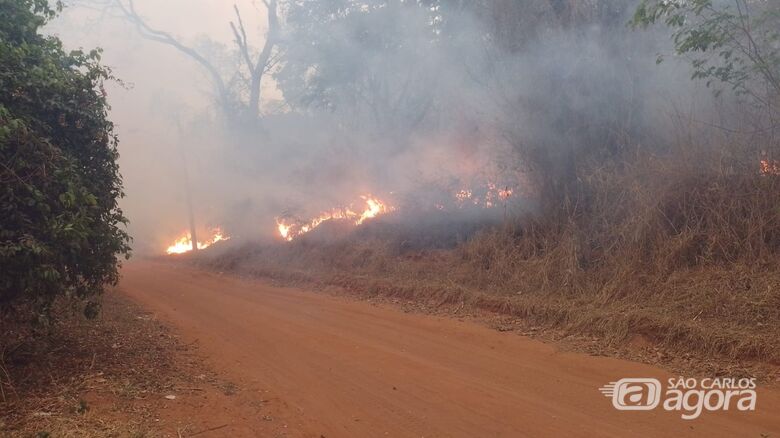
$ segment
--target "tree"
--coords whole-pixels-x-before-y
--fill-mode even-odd
[[[434,24],[435,12],[422,2],[407,2],[396,0],[341,0],[325,2],[314,0],[292,2],[286,10],[286,37],[283,43],[285,57],[282,67],[274,74],[288,104],[299,109],[313,108],[342,113],[353,129],[366,129],[379,138],[391,140],[391,149],[400,148],[408,142],[408,136],[420,127],[434,104],[437,85],[442,79],[439,70],[441,50],[437,50],[437,36]]]
[[[0,0],[0,104],[0,258],[0,313],[8,312],[19,304],[33,304],[38,311],[46,311],[58,295],[86,299],[102,292],[104,285],[116,283],[118,279],[119,256],[129,257],[129,237],[123,227],[126,221],[117,202],[123,195],[118,165],[117,139],[107,115],[108,107],[102,84],[112,78],[110,71],[100,65],[100,50],[65,52],[58,38],[41,35],[40,28],[57,13],[45,0]],[[86,313],[96,310],[94,303],[87,303]]]
[[[672,37],[677,54],[692,56],[693,78],[706,80],[708,85],[716,81],[729,85],[739,94],[747,94],[757,102],[766,105],[774,106],[780,94],[780,2],[765,0],[643,0],[636,10],[632,23],[636,26],[645,27],[661,21],[673,30]]]
[[[626,16],[631,13],[630,2],[623,0],[441,0],[444,17],[443,35],[463,33],[457,19],[448,24],[447,10],[462,8],[476,20],[485,41],[480,73],[474,76],[494,102],[501,135],[511,144],[544,207],[557,211],[567,199],[575,199],[574,205],[582,206],[585,176],[593,168],[609,162],[619,162],[636,150],[634,146],[649,138],[649,103],[639,98],[653,82],[644,80],[641,62],[644,53],[652,54],[653,38],[633,34],[626,26]]]
[[[449,9],[459,8],[470,12],[479,22],[483,23],[486,36],[496,46],[509,53],[517,53],[530,48],[544,38],[552,36],[562,30],[570,32],[573,36],[586,37],[585,33],[595,25],[613,28],[624,25],[625,14],[629,6],[625,0],[529,0],[525,1],[507,0],[438,0]]]
[[[152,27],[137,11],[133,0],[81,0],[90,3],[103,4],[104,8],[119,10],[121,15],[135,26],[142,37],[170,46],[193,60],[205,70],[214,86],[218,102],[230,119],[235,114],[241,119],[251,123],[259,119],[263,80],[273,69],[278,59],[277,45],[280,37],[277,0],[261,0],[267,12],[267,29],[263,46],[258,52],[251,46],[238,5],[234,5],[236,20],[230,23],[239,60],[235,73],[232,77],[225,78],[218,67],[204,54],[167,32]]]
[[[643,0],[636,10],[632,23],[636,27],[647,27],[661,21],[672,30],[672,40],[677,55],[689,57],[693,71],[692,79],[705,81],[706,85],[714,87],[716,96],[721,94],[724,88],[730,88],[737,99],[739,110],[729,119],[732,123],[747,125],[749,129],[733,129],[722,127],[728,132],[745,134],[749,136],[742,152],[735,146],[731,152],[738,155],[746,152],[750,155],[757,153],[765,164],[775,162],[780,148],[780,126],[778,110],[780,103],[780,3],[773,0]],[[747,160],[747,169],[752,170],[753,157]],[[658,56],[658,63],[662,62],[664,57]]]

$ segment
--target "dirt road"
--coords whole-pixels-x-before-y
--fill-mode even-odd
[[[668,373],[654,367],[626,361],[561,352],[554,347],[510,333],[502,333],[474,324],[445,318],[407,314],[393,308],[203,272],[183,267],[139,261],[125,266],[119,289],[171,324],[189,342],[197,341],[208,365],[236,382],[245,393],[257,395],[259,417],[269,414],[267,420],[283,422],[279,434],[294,437],[391,437],[644,436],[712,436],[780,437],[780,392],[758,387],[756,412],[704,412],[698,420],[680,420],[680,414],[661,410],[621,412],[597,388],[624,377],[671,377]],[[219,436],[253,435],[252,423],[258,418],[236,418]]]

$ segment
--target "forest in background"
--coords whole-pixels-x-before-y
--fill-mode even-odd
[[[65,51],[57,36],[43,36],[38,29],[73,40],[78,22],[96,34],[114,28],[178,57],[185,67],[174,72],[184,82],[200,78],[191,94],[159,95],[142,110],[122,113],[118,125],[128,133],[127,151],[148,145],[123,167],[131,200],[126,209],[134,246],[142,254],[161,254],[173,234],[187,228],[197,248],[196,228],[221,227],[232,240],[196,256],[197,262],[222,269],[344,286],[362,293],[409,297],[442,305],[458,303],[520,317],[534,324],[594,335],[616,345],[640,336],[665,347],[733,360],[777,361],[779,216],[777,115],[780,69],[777,3],[764,0],[693,0],[689,1],[559,0],[461,2],[456,0],[270,1],[235,6],[225,25],[229,39],[179,37],[164,21],[147,17],[151,5],[125,0],[69,0],[60,19],[44,1],[4,1],[7,30],[3,32],[5,100],[2,114],[7,218],[3,223],[3,301],[44,308],[23,314],[40,320],[58,294],[77,299],[90,315],[97,309],[92,297],[117,279],[117,258],[130,250],[119,203],[123,190],[116,165],[117,144],[103,83],[138,95],[162,73],[146,63],[143,77],[118,77],[100,64],[100,50]],[[289,243],[280,238],[279,219],[300,221],[335,206],[345,206],[367,194],[392,199],[392,209],[360,226],[342,229],[334,221]],[[466,209],[450,199],[476,187],[504,190],[485,210]],[[38,129],[37,156],[20,161],[17,142]],[[35,160],[46,158],[62,169],[55,185]],[[45,81],[30,60],[59,76],[60,82]],[[11,28],[24,15],[31,27]]]

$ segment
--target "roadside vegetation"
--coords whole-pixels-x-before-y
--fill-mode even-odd
[[[778,364],[780,309],[778,259],[780,179],[755,173],[741,175],[702,169],[702,163],[688,168],[670,158],[653,157],[638,162],[618,172],[590,174],[588,209],[573,205],[545,216],[533,215],[477,232],[463,224],[451,224],[444,248],[429,237],[448,222],[446,217],[430,218],[425,225],[414,222],[398,225],[392,216],[380,219],[339,239],[319,239],[316,234],[288,243],[273,245],[247,245],[222,252],[217,249],[194,256],[197,263],[219,271],[268,277],[290,282],[340,286],[362,296],[418,301],[433,307],[479,309],[519,319],[528,326],[557,330],[573,336],[592,335],[611,348],[638,343],[665,350],[664,363],[692,355],[699,358],[685,365],[694,369],[704,365],[721,371],[750,363]],[[418,239],[429,242],[428,246],[409,246]]]
[[[43,315],[55,299],[64,295],[86,300],[102,291],[104,284],[117,282],[118,258],[129,253],[128,236],[123,230],[124,217],[117,204],[123,193],[117,163],[117,139],[107,115],[108,106],[102,84],[111,78],[110,71],[99,64],[99,50],[65,52],[58,38],[42,36],[39,29],[56,13],[45,1],[33,0],[8,1],[0,2],[0,87],[3,91],[0,100],[0,178],[2,185],[0,235],[0,309],[6,318],[16,305],[30,305],[36,314]]]
[[[117,139],[107,115],[108,108],[102,83],[112,79],[110,71],[100,64],[100,51],[65,51],[57,38],[42,35],[41,27],[57,13],[45,0],[2,0],[0,4],[0,176],[0,404],[19,396],[14,390],[14,379],[6,366],[27,353],[36,335],[48,336],[59,329],[51,317],[54,312],[69,309],[93,318],[99,310],[98,297],[106,284],[117,283],[119,259],[129,254],[129,238],[124,229],[125,219],[117,204],[123,193],[117,162]]]
[[[632,88],[617,84],[610,90],[615,107],[574,114],[575,110],[550,113],[546,121],[571,136],[540,144],[509,126],[504,127],[528,181],[534,208],[512,216],[499,225],[478,230],[446,213],[431,213],[426,220],[411,220],[402,213],[387,215],[338,238],[327,237],[329,230],[319,230],[290,243],[245,245],[237,248],[207,252],[196,257],[198,263],[224,271],[340,286],[364,295],[417,300],[439,306],[467,306],[517,317],[534,326],[599,337],[603,343],[619,346],[642,341],[680,357],[691,354],[719,362],[722,370],[740,363],[780,364],[780,170],[777,115],[780,71],[780,9],[772,2],[743,0],[674,2],[646,0],[637,5],[631,23],[618,20],[627,2],[559,2],[560,9],[544,9],[545,2],[496,2],[475,7],[491,25],[490,41],[510,52],[523,50],[550,27],[607,28],[611,37],[636,38],[649,27],[672,38],[673,51],[658,57],[658,63],[685,59],[692,79],[705,85],[718,101],[713,108],[722,124],[702,123],[682,113],[672,113],[661,136],[648,131],[646,126],[624,116],[642,103],[630,101]],[[539,101],[510,102],[520,114],[529,104],[541,112],[579,103],[568,99],[592,84],[585,80],[559,84],[562,90]],[[533,8],[550,13],[536,26],[522,20]],[[636,88],[655,74],[651,70],[632,77]]]

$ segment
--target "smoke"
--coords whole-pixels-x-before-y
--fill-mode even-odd
[[[669,128],[668,113],[673,102],[708,101],[691,81],[685,65],[674,61],[655,66],[656,54],[669,51],[667,37],[626,28],[634,2],[618,2],[599,18],[550,18],[553,2],[524,2],[544,6],[512,11],[527,24],[519,30],[507,27],[513,16],[497,17],[484,12],[504,3],[412,2],[370,0],[366,1],[308,1],[280,3],[281,33],[273,54],[276,62],[264,78],[260,120],[247,122],[220,106],[209,78],[200,65],[171,47],[143,38],[125,18],[75,0],[49,28],[69,48],[100,46],[104,49],[104,61],[125,84],[111,83],[108,91],[120,141],[120,161],[127,196],[121,203],[129,219],[136,252],[157,254],[188,228],[187,187],[199,228],[221,226],[236,239],[269,239],[275,232],[274,219],[283,213],[309,217],[323,210],[356,202],[366,192],[404,205],[431,205],[452,202],[452,194],[463,188],[479,189],[489,183],[516,191],[510,208],[521,208],[534,199],[536,179],[526,157],[544,155],[557,179],[569,164],[594,148],[608,155],[633,142],[660,144]],[[135,8],[156,28],[163,29],[202,53],[233,85],[241,68],[229,22],[235,20],[232,4],[217,0],[138,1]],[[266,19],[263,3],[246,0],[237,2],[256,55],[262,45]]]

